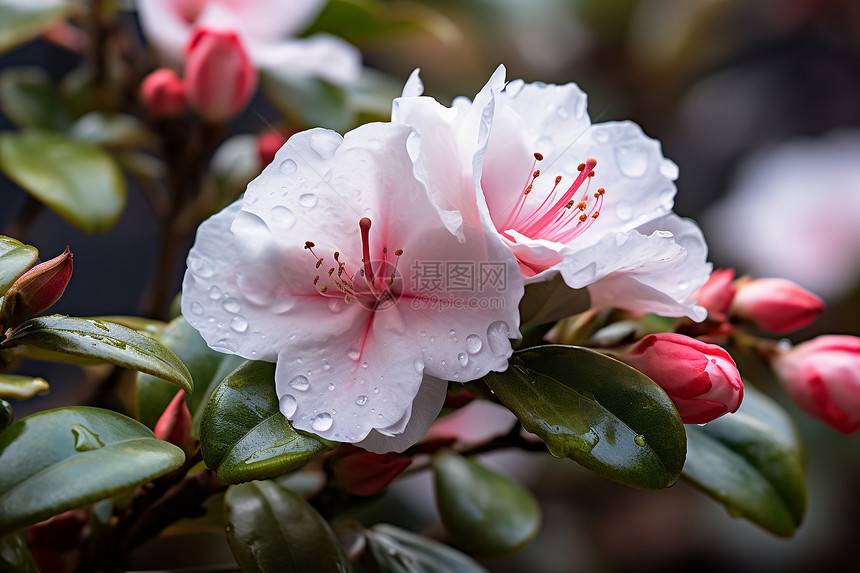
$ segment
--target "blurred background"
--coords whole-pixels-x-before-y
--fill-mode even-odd
[[[675,211],[701,223],[716,267],[734,266],[739,275],[786,276],[825,298],[829,309],[813,326],[796,334],[799,341],[824,332],[860,335],[860,2],[851,0],[394,0],[377,2],[376,18],[408,23],[379,30],[346,24],[336,32],[361,49],[365,66],[386,74],[394,95],[413,69],[420,66],[427,93],[448,104],[455,95],[475,95],[499,63],[506,64],[509,79],[577,84],[589,94],[589,113],[593,122],[631,119],[662,143],[664,155],[680,165]],[[772,392],[800,423],[806,446],[810,493],[806,522],[792,539],[780,539],[726,513],[723,507],[682,482],[661,493],[639,492],[604,480],[570,462],[533,454],[493,454],[487,462],[527,483],[541,498],[545,522],[540,536],[520,554],[486,565],[491,571],[594,572],[680,570],[793,571],[849,569],[855,558],[860,516],[860,438],[842,436],[801,414],[780,392]],[[75,255],[75,276],[55,311],[79,316],[139,313],[155,254],[157,220],[138,189],[130,188],[129,203],[120,222],[105,236],[83,234],[47,209],[32,210],[23,192],[0,175],[0,228],[39,248],[43,259],[58,255],[68,243]],[[399,480],[385,501],[406,527],[440,532],[428,475]],[[42,66],[58,80],[79,62],[77,55],[40,40],[0,57],[0,68],[25,64]],[[51,395],[15,406],[19,416],[57,401],[84,400],[89,387],[80,370],[68,367],[47,375],[42,364],[32,372],[53,377]],[[236,133],[263,133],[279,113],[261,96],[230,128]],[[425,513],[406,508],[405,497],[427,499]],[[22,219],[30,221],[23,234],[14,233]],[[0,131],[14,127],[0,114]]]

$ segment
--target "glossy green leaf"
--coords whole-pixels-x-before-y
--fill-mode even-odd
[[[131,115],[119,114],[108,114],[100,112],[91,112],[78,119],[71,128],[71,134],[76,138],[89,143],[107,146],[132,147],[147,146],[153,143],[153,135],[142,121]]]
[[[260,481],[232,486],[226,494],[227,534],[230,545],[237,561],[246,573],[302,573],[310,571],[351,573],[352,567],[337,539],[328,524],[317,511],[298,495],[272,481]]]
[[[39,573],[38,569],[26,544],[19,534],[12,533],[0,538],[0,570],[4,573]]]
[[[0,235],[0,297],[4,294],[15,281],[35,263],[38,257],[38,250],[34,247],[22,243],[10,237]]]
[[[193,390],[193,382],[187,368],[171,351],[158,342],[124,326],[99,320],[68,317],[60,315],[53,315],[29,320],[3,342],[3,346],[24,345],[73,356],[96,359],[134,370],[149,373],[174,383],[190,394]]]
[[[725,505],[733,515],[744,517],[776,535],[787,537],[792,535],[803,519],[806,502],[806,487],[799,437],[788,414],[762,393],[747,385],[742,406],[736,413],[723,416],[703,427],[687,425],[688,447],[687,460],[683,473],[684,478]]]
[[[453,573],[486,573],[485,569],[470,557],[444,544],[390,525],[379,524],[364,532],[367,542],[368,553],[375,567],[374,571],[381,573],[436,573],[440,572]]]
[[[19,132],[5,132],[0,135],[0,169],[12,180],[42,203],[82,231],[89,233],[103,233],[112,228],[124,210],[127,193],[125,179],[116,162],[100,147],[74,139],[70,136],[34,130],[23,130]]]
[[[72,3],[65,0],[41,0],[37,1],[19,0],[0,0],[0,53],[4,53],[18,46],[35,39],[56,22],[71,14],[72,10]]]
[[[0,435],[0,535],[43,520],[56,514],[106,498],[144,483],[179,467],[186,459],[181,449],[155,438],[152,432],[140,423],[115,412],[89,407],[73,407],[44,411],[19,420]]]
[[[231,371],[245,360],[239,357],[222,354],[210,349],[198,332],[182,316],[170,322],[159,335],[158,341],[172,351],[187,367],[194,382],[196,392],[185,397],[191,413],[196,413],[211,394],[215,386]],[[164,409],[176,394],[176,387],[158,377],[144,373],[137,376],[138,404],[138,419],[147,426],[153,428]],[[226,361],[230,364],[225,372],[221,364]],[[220,378],[215,377],[220,373]]]
[[[337,445],[316,436],[295,430],[279,409],[274,380],[275,364],[249,361],[239,367],[223,380],[205,406],[200,423],[201,452],[207,465],[216,471],[220,483],[234,483],[276,476],[301,467]]]
[[[514,481],[452,451],[442,451],[434,456],[432,460],[435,482],[436,502],[445,528],[454,543],[471,554],[481,557],[501,557],[518,551],[530,542],[540,530],[541,513],[537,502],[530,492]]]
[[[63,102],[55,85],[46,71],[38,67],[18,67],[6,69],[0,74],[0,108],[8,118],[20,127],[35,127],[56,131],[66,131],[71,124],[70,115]]]
[[[167,327],[168,323],[164,321],[152,319],[144,317],[123,315],[104,315],[100,316],[86,317],[95,320],[99,320],[105,322],[109,322],[121,325],[136,331],[151,338],[158,339],[162,331]]]
[[[514,353],[508,371],[488,374],[484,380],[505,405],[519,418],[525,429],[542,437],[553,456],[570,458],[605,477],[633,487],[650,490],[664,489],[677,480],[684,465],[686,446],[684,427],[673,404],[660,387],[635,369],[595,351],[577,347],[549,345]]]
[[[522,327],[534,326],[557,321],[589,309],[590,305],[590,298],[587,289],[572,289],[566,285],[560,274],[552,279],[527,285],[519,306]]]
[[[267,97],[293,125],[318,126],[343,132],[351,127],[352,117],[346,104],[347,95],[343,89],[314,76],[299,76],[290,74],[288,70],[277,70],[277,74],[269,70],[261,76],[261,86]]]
[[[43,394],[49,390],[49,384],[42,378],[19,375],[0,374],[0,398],[13,398],[19,400],[26,400],[38,394]]]

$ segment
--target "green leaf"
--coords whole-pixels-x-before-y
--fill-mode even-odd
[[[71,134],[79,140],[98,145],[125,147],[141,147],[153,144],[153,135],[140,120],[133,116],[122,114],[110,114],[99,112],[91,112],[78,119],[71,128]]]
[[[659,491],[677,481],[684,465],[686,440],[683,425],[672,402],[658,385],[636,370],[616,360],[592,350],[576,347],[548,345],[514,353],[508,371],[488,374],[484,380],[505,405],[519,418],[525,429],[542,437],[553,456],[570,458],[605,477],[636,488]]]
[[[572,289],[566,285],[560,274],[550,280],[527,285],[519,306],[522,327],[535,326],[553,322],[588,310],[590,306],[590,298],[587,289]]]
[[[124,326],[99,320],[68,317],[60,315],[54,315],[29,320],[2,343],[3,346],[24,345],[73,356],[94,359],[158,376],[177,385],[190,394],[193,390],[193,381],[185,365],[168,349],[158,342]]]
[[[303,573],[308,571],[333,572],[352,572],[352,567],[337,539],[326,521],[300,496],[272,481],[260,481],[230,487],[226,495],[227,523],[227,537],[237,561],[246,573]]]
[[[19,400],[25,400],[31,398],[36,395],[46,393],[49,389],[48,383],[42,378],[18,375],[0,374],[0,398],[13,398]]]
[[[790,537],[799,526],[805,513],[806,487],[799,436],[789,415],[762,393],[747,385],[742,406],[736,413],[726,415],[703,426],[687,425],[688,447],[687,460],[683,473],[684,478],[726,506],[732,515],[745,517],[768,531],[783,537]]]
[[[261,86],[267,97],[284,116],[294,125],[319,126],[343,132],[351,127],[352,118],[346,104],[347,96],[343,89],[316,77],[304,75],[300,76],[292,74],[287,70],[278,70],[277,74],[268,69],[261,77]]]
[[[540,509],[532,494],[514,481],[452,451],[443,451],[433,456],[432,463],[434,472],[436,500],[443,523],[452,541],[469,553],[481,557],[500,557],[511,554],[521,549],[533,539],[540,529],[541,517]]]
[[[209,397],[215,385],[244,360],[239,357],[223,354],[210,349],[198,332],[182,316],[170,322],[158,337],[159,342],[173,352],[187,366],[197,391],[186,398],[190,411],[195,414]],[[137,376],[138,419],[152,429],[164,410],[177,391],[174,385],[150,374],[142,373]],[[225,361],[230,363],[229,369],[224,371],[221,364]]]
[[[37,2],[24,0],[0,0],[0,53],[4,53],[14,48],[37,38],[53,24],[71,14],[72,10],[72,4],[64,0],[41,0]]]
[[[74,139],[70,136],[32,130],[0,133],[0,167],[7,176],[45,205],[82,231],[89,233],[103,233],[112,228],[124,210],[127,193],[125,180],[119,167],[109,154],[97,146]]]
[[[158,439],[142,424],[115,412],[89,407],[73,407],[44,411],[19,420],[0,435],[0,536],[65,511],[95,502],[149,481],[179,467],[186,459],[181,449]]]
[[[12,533],[0,538],[0,570],[4,573],[39,573],[38,569],[26,544],[18,534]]]
[[[216,470],[220,483],[234,483],[276,476],[301,467],[337,445],[316,436],[295,430],[279,409],[274,380],[275,364],[249,361],[239,367],[223,380],[205,406],[200,423],[201,452],[208,467]]]
[[[466,555],[444,544],[390,525],[379,524],[364,532],[367,542],[370,557],[379,573],[435,573],[439,572],[454,573],[487,573],[482,566]]]
[[[6,236],[0,235],[0,296],[2,296],[16,280],[30,268],[36,261],[38,257],[38,250],[34,247],[22,243],[12,238]]]
[[[5,115],[17,125],[23,127],[35,127],[56,131],[66,131],[71,123],[71,119],[57,88],[46,71],[38,67],[17,67],[8,69],[0,73],[0,107]]]
[[[10,403],[0,398],[0,432],[4,431],[4,430],[10,426],[14,418],[13,410]]]

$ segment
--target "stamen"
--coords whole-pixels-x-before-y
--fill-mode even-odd
[[[370,280],[371,286],[374,281],[374,276],[372,271],[371,264],[369,241],[369,231],[371,227],[371,220],[364,216],[359,222],[360,232],[361,230],[362,252],[362,262],[364,266],[364,276]]]

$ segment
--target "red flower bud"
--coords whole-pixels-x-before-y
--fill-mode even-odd
[[[188,101],[200,115],[208,121],[218,123],[227,121],[240,113],[246,106],[255,92],[258,78],[257,73],[238,35],[232,31],[198,27],[186,47],[185,74],[185,84]]]
[[[382,492],[397,476],[410,465],[412,460],[407,458],[398,458],[394,453],[378,454],[366,451],[350,444],[342,444],[329,460],[329,468],[335,485],[354,495],[365,496],[375,495]]]
[[[191,450],[195,440],[191,437],[192,419],[184,397],[185,391],[179,390],[157,421],[154,430],[156,437],[169,442],[180,447],[187,452]]]
[[[735,274],[733,269],[719,269],[711,273],[707,282],[694,294],[692,298],[696,299],[698,305],[703,306],[708,312],[708,318],[715,321],[724,322],[727,318],[726,313],[735,295],[736,289],[732,282]]]
[[[746,281],[741,281],[730,309],[732,316],[774,333],[786,333],[808,325],[821,315],[825,305],[820,298],[791,281],[780,278],[766,278]]]
[[[860,427],[860,338],[842,335],[824,335],[800,344],[776,357],[771,365],[791,397],[806,412],[845,434],[851,434]]]
[[[5,294],[0,312],[0,325],[4,328],[16,326],[33,315],[44,311],[51,307],[62,295],[71,277],[73,267],[71,254],[68,245],[63,253],[57,257],[33,267],[16,280]]]
[[[650,334],[637,342],[630,351],[618,358],[654,380],[672,399],[684,423],[706,423],[719,417],[728,412],[736,412],[743,398],[743,383],[734,361],[723,348],[675,333]]]
[[[257,149],[259,158],[262,166],[266,166],[273,162],[277,151],[282,147],[290,136],[277,132],[268,131],[259,135],[257,139]]]
[[[163,68],[155,71],[148,75],[141,84],[140,95],[142,102],[153,115],[160,117],[169,117],[181,114],[186,109],[186,100],[185,87],[182,81],[173,70]]]

